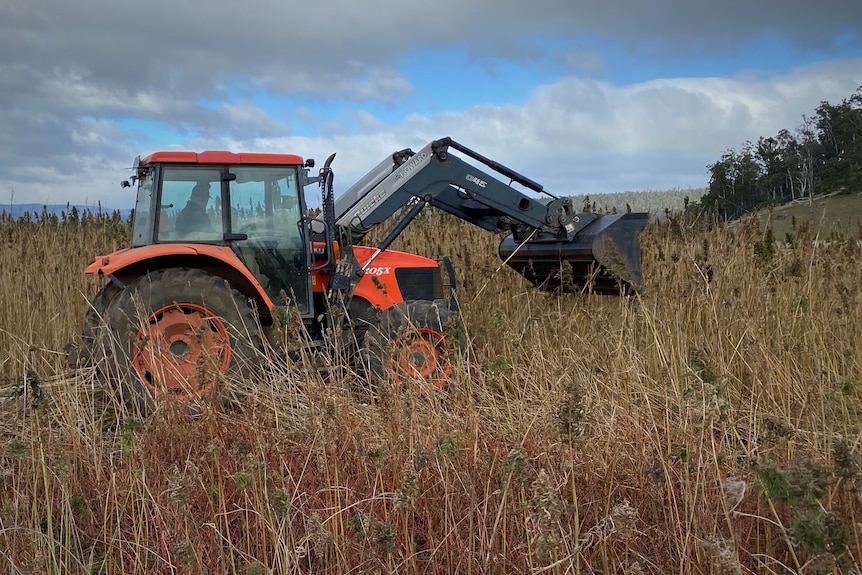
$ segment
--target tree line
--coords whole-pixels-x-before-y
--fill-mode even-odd
[[[756,143],[747,140],[739,149],[730,148],[714,163],[707,166],[710,176],[707,192],[701,199],[700,206],[705,209],[716,209],[727,218],[736,218],[757,208],[799,199],[812,199],[815,194],[862,192],[862,85],[854,93],[836,105],[823,100],[811,116],[803,114],[801,124],[793,131],[784,128],[774,136],[759,138]]]
[[[668,212],[673,213],[681,212],[700,200],[706,192],[706,188],[681,188],[677,187],[669,190],[648,190],[602,193],[597,193],[589,195],[576,195],[570,196],[574,206],[585,211],[605,213],[647,212],[658,215]]]

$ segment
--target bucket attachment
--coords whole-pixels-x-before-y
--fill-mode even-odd
[[[571,293],[593,293],[607,295],[626,295],[638,292],[642,287],[643,282],[640,246],[638,236],[648,223],[649,213],[629,213],[620,215],[599,215],[575,234],[571,241],[535,239],[520,244],[516,243],[511,235],[504,237],[499,246],[499,255],[504,262],[543,291]]]

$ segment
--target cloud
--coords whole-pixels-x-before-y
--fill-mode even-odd
[[[483,105],[430,115],[412,114],[393,124],[382,122],[369,112],[358,109],[350,119],[360,127],[358,134],[335,120],[324,123],[318,137],[291,136],[256,105],[225,106],[209,111],[222,127],[234,123],[250,128],[231,130],[204,130],[187,145],[193,149],[222,149],[296,153],[321,160],[336,151],[337,190],[341,191],[389,154],[405,147],[419,148],[431,140],[447,135],[545,185],[548,190],[569,194],[705,186],[707,176],[705,167],[729,147],[738,147],[745,141],[775,134],[783,128],[795,129],[801,123],[801,113],[810,113],[821,100],[839,101],[855,91],[855,78],[862,77],[862,59],[806,67],[785,75],[762,77],[664,79],[617,87],[595,80],[570,76],[533,89],[523,105]],[[120,181],[135,154],[155,150],[135,150],[127,142],[112,153],[113,142],[124,142],[125,132],[107,120],[85,119],[76,124],[62,150],[90,149],[93,157],[115,158],[95,167],[59,154],[48,162],[57,167],[52,171],[37,169],[22,162],[19,168],[5,174],[21,187],[28,179],[58,185],[73,174],[86,174],[104,181]]]
[[[862,21],[862,4],[840,0],[824,0],[813,10],[808,2],[765,0],[753,3],[743,0],[707,4],[676,0],[657,5],[629,0],[612,0],[598,4],[584,0],[544,0],[540,6],[520,0],[438,0],[432,9],[418,11],[393,0],[379,0],[363,3],[334,0],[286,5],[272,0],[247,0],[240,9],[222,0],[207,3],[205,10],[192,4],[153,0],[145,10],[130,10],[128,5],[110,0],[87,0],[81,5],[58,0],[6,3],[0,10],[0,50],[8,66],[51,72],[32,75],[32,91],[41,92],[52,76],[76,76],[80,84],[98,86],[102,92],[153,92],[193,99],[216,94],[232,77],[260,78],[267,87],[287,94],[306,91],[326,97],[343,97],[342,86],[365,85],[362,97],[378,97],[373,87],[381,81],[395,83],[396,90],[407,89],[392,71],[408,49],[432,49],[464,44],[476,53],[503,59],[541,58],[530,39],[552,34],[573,38],[588,35],[610,39],[639,50],[652,50],[684,56],[689,50],[707,47],[714,53],[733,52],[740,44],[768,33],[780,35],[794,45],[814,49],[830,48],[838,34],[845,31],[847,43],[857,46],[862,42],[856,23]],[[1,94],[11,85],[5,73],[0,79]],[[26,87],[19,82],[11,82],[17,93]]]
[[[593,51],[579,47],[575,47],[568,51],[563,58],[564,63],[576,73],[587,77],[600,78],[606,74],[606,66],[600,55]]]
[[[324,94],[327,99],[362,102],[367,101],[375,101],[391,103],[402,97],[412,95],[413,89],[409,82],[393,70],[385,68],[364,65],[359,62],[349,62],[338,70],[328,71],[276,70],[271,75],[255,78],[254,83],[264,89],[283,94]]]
[[[4,187],[37,197],[99,198],[129,204],[114,188],[135,155],[160,147],[263,149],[323,156],[339,151],[340,182],[376,164],[384,154],[448,134],[536,178],[546,175],[555,186],[650,187],[702,178],[705,159],[745,140],[793,126],[822,99],[837,100],[850,94],[862,79],[861,61],[849,59],[861,46],[862,2],[823,0],[814,8],[797,0],[734,1],[707,4],[670,0],[657,5],[629,0],[545,0],[539,5],[518,0],[439,0],[432,6],[413,7],[391,0],[332,0],[287,4],[273,0],[249,0],[241,5],[215,0],[205,5],[153,0],[144,9],[114,0],[5,2],[0,7],[0,179]],[[687,60],[738,52],[766,35],[778,36],[793,53],[817,53],[841,61],[768,76],[720,78],[666,78],[610,84],[610,63],[593,43],[615,46],[639,58]],[[483,97],[456,108],[439,101],[448,93],[469,95],[488,77],[507,74],[507,65],[544,72],[543,84],[524,89],[524,99]],[[452,81],[457,70],[442,68],[430,79],[404,65],[415,51],[433,52],[459,49],[487,75],[472,83]],[[441,89],[440,96],[416,89],[417,78]],[[416,104],[429,101],[432,114]]]
[[[706,164],[715,161],[726,148],[741,146],[744,141],[772,135],[785,128],[793,130],[801,123],[802,112],[810,114],[821,100],[839,101],[856,91],[855,78],[862,77],[862,59],[803,68],[789,74],[758,78],[689,78],[665,79],[618,87],[599,81],[570,76],[535,89],[522,106],[476,106],[460,111],[429,115],[413,114],[392,125],[380,121],[368,112],[356,112],[363,126],[360,134],[333,129],[316,138],[283,137],[219,142],[233,149],[252,147],[262,151],[291,151],[322,157],[338,151],[336,166],[341,191],[393,151],[410,146],[415,150],[434,139],[448,136],[544,184],[548,189],[576,193],[588,193],[680,187],[700,187],[707,184]]]

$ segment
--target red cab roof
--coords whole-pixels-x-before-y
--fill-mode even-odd
[[[141,165],[153,163],[185,163],[210,164],[270,164],[277,165],[304,164],[303,158],[297,155],[289,154],[249,153],[235,153],[227,151],[210,151],[198,152],[176,151],[163,151],[153,153],[141,159]]]

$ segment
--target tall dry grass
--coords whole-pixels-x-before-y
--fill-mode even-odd
[[[106,253],[129,245],[129,228],[118,214],[79,213],[75,207],[59,216],[45,212],[40,214],[30,213],[16,220],[4,212],[0,217],[0,348],[0,376],[6,380],[17,377],[29,369],[51,372],[64,347],[80,329],[81,318],[87,306],[87,300],[97,288],[99,280],[85,276],[82,272],[89,259],[99,253]]]
[[[68,373],[55,358],[77,329],[94,286],[79,275],[87,258],[117,243],[117,226],[2,222],[3,311],[0,328],[5,380],[0,451],[0,559],[9,573],[790,573],[853,572],[860,553],[860,403],[862,316],[860,247],[855,238],[837,236],[818,244],[805,234],[779,246],[756,223],[734,230],[681,221],[651,226],[642,237],[646,292],[630,299],[540,294],[498,263],[494,236],[455,221],[419,218],[395,247],[431,256],[451,255],[459,272],[463,344],[449,389],[426,397],[384,388],[375,404],[354,393],[349,370],[331,370],[328,378],[288,361],[271,364],[242,413],[207,412],[193,419],[164,408],[145,423],[126,417],[96,390],[91,373]]]

